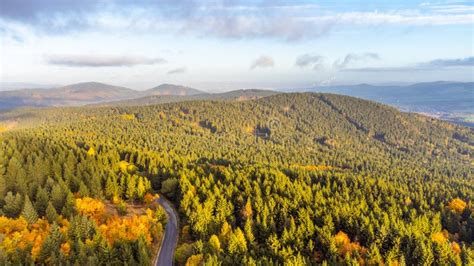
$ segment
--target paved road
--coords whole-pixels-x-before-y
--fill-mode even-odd
[[[174,259],[174,253],[176,248],[178,237],[177,215],[174,210],[171,206],[169,202],[161,197],[157,201],[165,210],[168,217],[168,221],[165,229],[165,233],[160,250],[158,255],[158,259],[155,260],[155,266],[169,266],[173,265]]]

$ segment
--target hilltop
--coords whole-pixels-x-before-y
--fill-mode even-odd
[[[167,84],[162,84],[160,85],[150,89],[146,90],[143,94],[151,96],[154,95],[165,95],[170,96],[168,95],[181,96],[187,96],[201,94],[208,94],[204,92],[199,90],[184,86],[179,85]]]
[[[414,84],[401,86],[397,85],[372,85],[368,84],[350,85],[319,86],[305,89],[303,91],[335,93],[367,99],[391,105],[405,111],[424,113],[447,120],[467,125],[474,126],[472,119],[474,115],[474,110],[473,106],[474,98],[474,82],[457,82],[440,81],[436,82],[416,83]]]
[[[0,109],[7,109],[26,106],[33,107],[58,106],[82,105],[90,103],[123,99],[137,97],[138,92],[124,87],[117,86],[96,82],[85,82],[56,88],[42,89],[23,89],[7,91],[0,91]]]
[[[95,105],[99,106],[141,106],[159,104],[179,102],[192,101],[202,100],[225,101],[237,101],[254,100],[278,94],[281,92],[266,90],[248,89],[250,90],[237,90],[228,92],[220,93],[204,93],[185,95],[157,95],[147,96],[139,98],[126,100],[106,102],[97,104]]]

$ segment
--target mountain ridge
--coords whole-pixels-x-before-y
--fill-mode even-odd
[[[174,95],[185,96],[201,94],[207,94],[206,92],[185,86],[172,84],[164,83],[152,88],[145,90],[144,93],[149,96],[156,95]]]
[[[349,85],[319,86],[303,89],[301,91],[331,93],[341,94],[371,100],[394,106],[403,111],[422,113],[457,123],[474,126],[472,120],[474,116],[474,82],[459,82],[437,81],[435,82],[426,82],[400,86],[401,85],[382,85],[380,86],[367,84]]]
[[[208,93],[189,95],[151,95],[138,98],[116,101],[105,102],[96,104],[91,104],[98,106],[141,106],[159,104],[181,102],[203,100],[225,101],[227,100],[231,101],[233,100],[237,101],[254,100],[274,95],[281,93],[282,92],[268,90],[250,89],[246,90],[240,89],[242,90],[236,90],[220,93]]]
[[[179,95],[183,96],[201,94],[206,93],[192,88],[179,85],[167,84],[162,84],[152,88],[142,91],[135,90],[125,87],[112,85],[104,83],[91,81],[87,82],[77,83],[59,87],[51,88],[33,88],[9,90],[5,91],[0,91],[0,110],[21,107],[35,107],[58,106],[77,106],[90,104],[109,101],[115,101],[143,97],[153,95]]]

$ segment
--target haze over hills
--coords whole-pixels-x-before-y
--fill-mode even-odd
[[[158,86],[147,90],[145,92],[146,95],[166,95],[181,96],[185,96],[201,94],[206,94],[208,93],[199,90],[184,86],[179,85],[167,84],[162,84]]]
[[[188,87],[176,85],[165,84],[143,91],[139,91],[123,87],[96,82],[85,82],[56,88],[42,89],[24,89],[5,91],[0,91],[0,109],[7,109],[19,107],[71,106],[76,106],[109,101],[114,101],[144,97],[150,95],[179,95],[183,96],[199,94],[205,94],[205,93]]]
[[[440,118],[472,126],[474,122],[473,118],[474,114],[474,82],[455,82],[439,81],[437,82],[417,83],[412,85],[398,86],[392,85],[388,86],[368,85],[370,84],[327,86],[321,86],[305,89],[303,91],[322,92],[328,92],[347,95],[376,101],[394,106],[404,111],[423,113],[431,115]]]
[[[251,89],[247,90],[238,90],[221,93],[203,93],[191,95],[157,95],[147,96],[139,98],[126,100],[106,102],[97,104],[95,105],[102,106],[143,106],[148,105],[169,103],[178,102],[190,101],[197,100],[212,100],[216,101],[225,100],[232,100],[239,101],[260,99],[261,98],[270,96],[281,93],[276,91],[266,90]]]
[[[36,83],[16,82],[8,82],[0,81],[0,91],[14,90],[30,88],[48,88],[59,87],[63,85],[55,84],[42,84]]]
[[[209,93],[181,85],[164,84],[142,91],[96,82],[86,82],[56,88],[44,89],[24,89],[8,91],[0,91],[0,110],[21,107],[70,106],[90,105],[117,106],[149,105],[175,102],[197,100],[243,100],[256,99],[276,94],[276,91],[260,90],[240,90],[221,93]],[[440,81],[427,83],[418,83],[410,85],[376,85],[364,84],[354,85],[320,86],[304,89],[289,89],[285,91],[327,92],[363,98],[391,105],[405,111],[423,113],[443,119],[471,126],[474,126],[474,82],[452,82]]]

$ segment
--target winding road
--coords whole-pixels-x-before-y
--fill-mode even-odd
[[[157,257],[154,264],[156,266],[170,266],[174,264],[174,254],[178,239],[178,228],[177,215],[171,205],[167,200],[162,197],[156,200],[164,209],[168,217],[168,221],[165,229],[165,233],[162,242],[161,246],[158,252]]]

